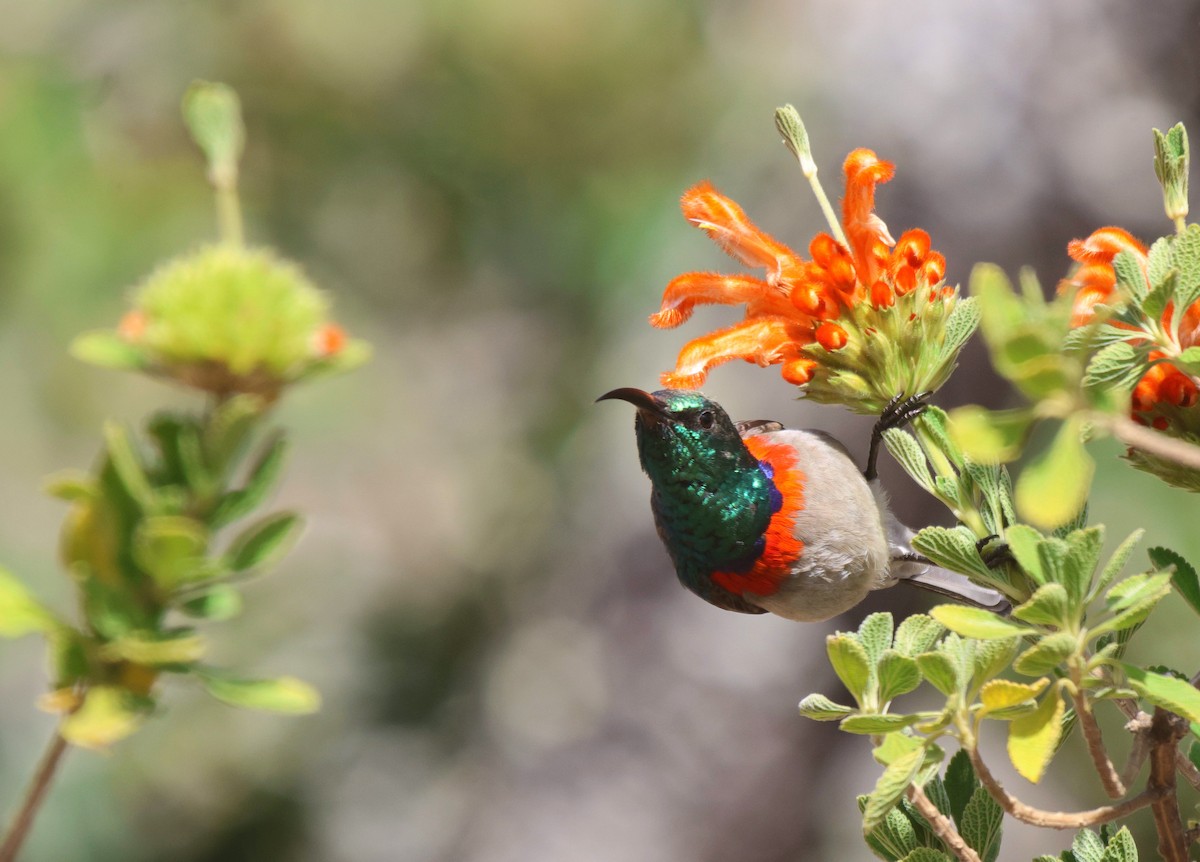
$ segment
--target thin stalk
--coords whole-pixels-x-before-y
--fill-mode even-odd
[[[1117,804],[1074,813],[1053,812],[1035,808],[1011,796],[992,774],[980,756],[977,748],[968,748],[969,757],[982,784],[1007,813],[1023,822],[1040,827],[1060,829],[1078,829],[1110,822],[1153,804],[1158,798],[1158,791],[1147,790],[1134,797]]]
[[[244,245],[244,233],[243,220],[239,197],[236,182],[216,184],[215,190],[218,230],[218,234],[222,242],[239,247]]]
[[[820,207],[834,237],[842,246],[849,249],[849,244],[837,215],[817,176],[818,169],[812,154],[808,135],[798,111],[791,104],[777,110],[775,116],[776,127],[783,136],[785,143],[797,158],[803,174],[810,184]]]
[[[48,746],[27,789],[24,799],[16,815],[0,848],[0,862],[14,862],[28,834],[62,758],[69,745],[57,728]]]
[[[951,851],[960,862],[982,862],[979,856],[964,840],[952,821],[942,813],[917,785],[910,785],[907,791],[907,796],[910,801],[928,823],[936,835]]]
[[[1146,791],[1154,794],[1152,812],[1159,839],[1158,850],[1164,862],[1188,862],[1188,841],[1180,812],[1176,787],[1176,774],[1175,757],[1180,739],[1188,733],[1188,721],[1162,708],[1156,707],[1150,730],[1151,745],[1150,764],[1150,775]]]
[[[1071,668],[1071,675],[1073,679],[1073,699],[1077,716],[1094,766],[1106,793],[1111,799],[1118,799],[1126,795],[1127,790],[1109,756],[1103,742],[1101,731],[1081,686],[1082,670],[1076,665]]]

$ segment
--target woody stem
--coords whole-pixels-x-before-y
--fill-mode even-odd
[[[0,862],[13,862],[27,837],[35,817],[44,799],[54,775],[69,745],[57,729],[40,762],[27,790],[21,806],[11,825],[0,849]]]
[[[907,794],[909,800],[929,824],[937,836],[953,853],[960,862],[981,862],[980,857],[964,840],[952,821],[944,815],[924,793],[922,788],[914,784],[909,786]]]

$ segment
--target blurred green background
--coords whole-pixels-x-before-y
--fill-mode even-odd
[[[1066,271],[1065,242],[1111,222],[1149,239],[1168,230],[1151,167],[1150,128],[1182,120],[1200,131],[1200,9],[1180,0],[1121,5],[759,0],[735,4],[674,0],[282,0],[166,3],[0,0],[0,559],[62,609],[70,598],[54,555],[63,506],[38,492],[46,473],[90,464],[105,417],[135,421],[163,404],[189,404],[188,395],[144,379],[84,367],[65,352],[76,332],[117,321],[127,289],[162,259],[214,235],[210,194],[179,117],[179,97],[194,78],[227,81],[241,93],[250,137],[242,181],[249,236],[298,260],[334,297],[339,320],[377,349],[365,371],[297,391],[278,411],[295,444],[279,503],[306,511],[310,529],[279,573],[249,589],[244,617],[212,629],[219,660],[258,673],[294,673],[318,684],[327,704],[317,717],[295,719],[236,712],[184,687],[169,688],[164,714],[110,755],[71,754],[23,858],[34,860],[758,861],[867,859],[853,802],[876,778],[866,744],[797,717],[794,705],[808,691],[840,691],[824,660],[823,635],[874,610],[917,611],[926,600],[891,590],[829,625],[721,613],[679,588],[654,534],[625,407],[591,401],[616,385],[652,388],[686,339],[735,317],[728,309],[702,310],[683,333],[656,333],[644,322],[672,275],[694,269],[738,270],[677,214],[678,195],[708,177],[778,238],[801,247],[824,225],[771,120],[774,106],[793,101],[805,114],[828,189],[836,195],[844,153],[863,145],[898,163],[898,177],[880,192],[879,212],[894,230],[924,226],[961,282],[977,260],[1036,267],[1048,287]],[[33,638],[0,644],[0,809],[9,815],[53,724],[31,704],[45,686],[42,645]],[[1123,467],[1106,446],[1093,511],[1115,542],[1136,526],[1196,558],[1195,502]],[[836,432],[861,453],[870,422],[800,402],[776,373],[738,364],[717,371],[706,390],[740,417],[767,416]],[[1156,610],[1140,654],[1196,669],[1195,622],[1173,605]],[[1062,769],[1033,789],[1004,768],[997,738],[998,772],[1022,797],[1057,809],[1101,802],[1094,778]],[[975,348],[938,403],[1006,402]],[[889,464],[884,473],[903,519],[918,525],[946,518]],[[1012,828],[1004,859],[1061,849],[1070,836]]]

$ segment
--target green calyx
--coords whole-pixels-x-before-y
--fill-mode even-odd
[[[328,320],[328,301],[297,267],[266,249],[250,249],[230,244],[216,244],[173,259],[152,273],[136,290],[132,309],[116,331],[86,333],[73,344],[75,356],[101,366],[146,370],[222,396],[244,391],[274,399],[283,386],[323,371],[344,371],[366,360],[369,349],[361,342],[347,342],[341,330]]]

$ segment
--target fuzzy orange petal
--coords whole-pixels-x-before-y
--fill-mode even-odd
[[[1109,226],[1097,230],[1083,240],[1073,240],[1068,243],[1068,253],[1071,258],[1082,263],[1111,263],[1118,253],[1125,251],[1132,253],[1141,258],[1145,258],[1148,250],[1143,244],[1122,228]]]
[[[873,151],[861,147],[850,153],[845,160],[846,192],[843,201],[843,225],[855,261],[860,283],[873,284],[879,277],[880,262],[875,252],[880,243],[888,248],[896,244],[885,224],[874,212],[876,186],[890,180],[894,174],[894,164],[879,159]]]
[[[671,281],[664,292],[660,310],[649,317],[651,325],[660,328],[673,328],[690,318],[696,305],[713,304],[735,305],[746,303],[748,316],[789,314],[793,308],[786,292],[760,279],[745,275],[727,275],[716,273],[694,272],[680,275]]]
[[[728,328],[715,331],[690,342],[680,351],[675,370],[662,375],[662,384],[668,388],[693,389],[701,385],[713,367],[735,359],[741,359],[764,366],[779,363],[797,354],[793,347],[796,342],[806,343],[812,340],[804,325],[778,317],[765,317],[745,320]]]
[[[757,227],[736,202],[717,191],[707,180],[686,191],[681,200],[681,208],[685,217],[707,233],[726,253],[750,266],[765,267],[776,277],[796,261],[797,255],[788,247]]]

